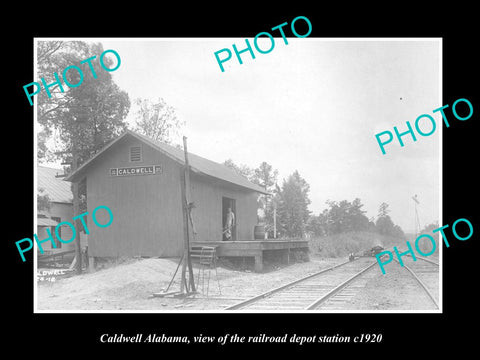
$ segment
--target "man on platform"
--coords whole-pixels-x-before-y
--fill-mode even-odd
[[[235,216],[231,208],[228,208],[225,222],[224,227],[224,232],[225,238],[227,241],[232,240],[232,231],[233,227],[235,224]]]

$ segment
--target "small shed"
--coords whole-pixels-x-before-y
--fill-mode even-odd
[[[50,241],[42,243],[42,248],[45,254],[55,253],[69,251],[74,249],[74,243],[62,243],[56,238],[55,229],[58,224],[64,221],[71,221],[73,216],[73,197],[70,184],[57,176],[63,174],[63,170],[39,165],[37,168],[37,190],[40,195],[48,195],[50,205],[50,209],[42,209],[37,211],[37,237],[41,240],[49,237],[45,229],[49,229],[55,242],[55,248]],[[64,239],[69,239],[72,235],[72,230],[68,227],[61,227],[58,234]]]
[[[87,207],[90,215],[97,206],[106,205],[112,210],[113,222],[109,227],[102,228],[94,225],[92,220],[88,223],[89,233],[88,246],[89,256],[96,257],[140,256],[157,257],[176,257],[182,254],[184,237],[183,228],[181,175],[184,170],[184,150],[156,141],[132,131],[128,130],[73,172],[64,179],[75,183],[86,179],[87,197]],[[223,240],[223,225],[228,207],[235,213],[236,221],[232,234],[233,241],[254,240],[254,228],[257,223],[258,195],[266,193],[264,189],[232,171],[225,166],[189,152],[191,196],[194,205],[192,217],[195,228],[194,241],[214,242]],[[108,213],[99,211],[96,215],[99,223],[107,223],[110,219]]]

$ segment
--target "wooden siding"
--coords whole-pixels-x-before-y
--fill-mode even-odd
[[[197,233],[196,241],[222,241],[222,197],[233,198],[236,202],[236,235],[238,240],[254,240],[254,227],[257,222],[257,203],[258,193],[251,191],[247,191],[242,188],[227,184],[220,180],[195,175],[191,177],[192,194],[192,198],[195,205],[192,215]]]
[[[89,239],[89,255],[102,257],[113,256],[178,256],[182,248],[183,240],[183,229],[179,178],[180,166],[175,162],[147,146],[138,142],[130,140],[116,145],[114,150],[104,153],[101,161],[97,162],[87,174],[87,198],[88,210],[90,214],[98,205],[107,205],[111,210],[114,217],[112,224],[104,229],[93,225]],[[162,164],[162,174],[116,177],[109,175],[109,168],[125,167]],[[143,153],[142,162],[131,162],[129,155],[130,146],[141,145]],[[99,209],[97,219],[102,225],[108,222],[108,212]]]

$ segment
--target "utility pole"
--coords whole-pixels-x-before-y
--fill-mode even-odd
[[[419,202],[417,199],[417,195],[415,195],[412,199],[414,202],[414,209],[415,217],[414,221],[415,233],[415,240],[417,237],[417,235],[420,231],[420,225],[418,213],[417,208],[417,204],[419,204]],[[418,231],[417,233],[417,229],[418,227]]]
[[[82,273],[82,262],[81,243],[79,230],[80,228],[78,224],[79,220],[77,219],[74,224],[77,234],[75,241],[76,272],[78,275]],[[79,196],[78,194],[79,190],[79,186],[78,182],[72,182],[73,202],[73,211],[74,219],[80,213],[79,200]],[[75,136],[73,136],[72,161],[71,170],[72,174],[78,167],[78,157],[77,140]]]
[[[191,214],[192,204],[190,201],[191,197],[190,190],[190,168],[188,158],[187,143],[187,139],[184,135],[183,139],[185,162],[184,174],[183,189],[182,204],[184,219],[184,250],[182,267],[180,293],[183,294],[189,292],[189,287],[192,292],[196,292],[194,281],[193,269],[190,254],[190,224],[194,225],[191,221]],[[188,265],[189,277],[189,285],[186,281],[186,271]],[[192,233],[193,231],[193,225],[192,227]]]
[[[193,207],[193,203],[191,202],[190,185],[190,168],[189,164],[186,138],[184,135],[183,140],[184,147],[185,165],[182,172],[180,170],[181,192],[181,204],[183,219],[183,225],[184,239],[183,254],[168,287],[162,292],[152,294],[156,297],[164,297],[172,294],[175,297],[184,297],[196,292],[193,270],[190,253],[190,234],[195,235],[195,230],[191,214],[191,210]],[[180,291],[167,292],[174,280],[180,265],[182,266],[180,284]],[[188,266],[189,279],[188,284],[186,280],[187,268]]]
[[[277,237],[276,226],[276,204],[274,201],[273,207],[274,205],[273,212],[273,232],[274,230],[273,235],[274,239],[278,238]]]
[[[81,244],[79,232],[80,228],[79,223],[79,219],[75,220],[73,225],[78,236],[76,236],[74,241],[75,245],[75,257],[72,266],[75,265],[77,274],[82,274],[82,261]],[[70,164],[70,174],[74,172],[78,167],[78,157],[77,140],[74,136],[72,142],[72,147],[71,151],[59,151],[54,153],[57,155],[72,154],[72,162],[63,162],[62,165]],[[79,197],[78,195],[79,191],[79,186],[78,182],[72,182],[73,208],[73,218],[80,214]],[[56,177],[58,178],[67,176],[65,174],[59,175],[57,173]]]

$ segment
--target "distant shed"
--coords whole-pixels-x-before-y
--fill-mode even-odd
[[[63,243],[56,238],[55,229],[58,224],[64,221],[71,221],[73,214],[73,205],[72,203],[73,197],[70,184],[56,176],[63,174],[63,170],[39,165],[37,168],[37,190],[40,195],[48,195],[50,203],[50,208],[37,211],[37,235],[40,240],[48,238],[47,230],[48,228],[55,242],[55,248],[50,241],[42,243],[42,248],[45,254],[55,253],[74,250],[74,243]],[[64,239],[70,239],[72,236],[72,231],[67,225],[58,229],[60,237]]]
[[[151,139],[132,131],[126,131],[66,178],[67,181],[76,182],[86,179],[88,213],[100,205],[107,205],[113,213],[113,222],[109,227],[99,228],[89,221],[88,253],[94,257],[145,256],[173,257],[182,255],[184,237],[181,192],[181,174],[184,168],[184,150]],[[221,241],[223,236],[222,230],[227,208],[231,207],[236,217],[236,224],[232,232],[233,240],[254,240],[254,228],[257,223],[258,194],[266,194],[264,189],[232,171],[225,166],[193,154],[188,153],[191,169],[191,195],[195,208],[191,211],[196,233],[194,240],[205,242]],[[100,223],[108,223],[108,212],[98,211],[97,218]]]

